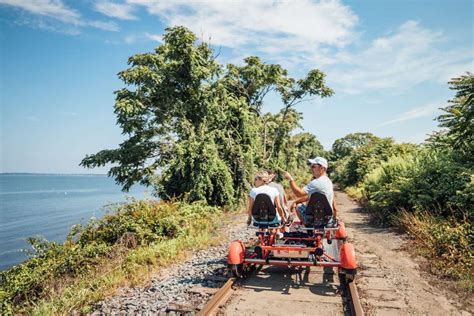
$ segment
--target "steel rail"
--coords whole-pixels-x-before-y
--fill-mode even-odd
[[[232,286],[235,282],[237,278],[233,277],[229,279],[228,279],[226,283],[216,292],[209,302],[205,305],[203,309],[197,313],[197,316],[212,315],[215,313],[219,306],[225,303],[230,296],[230,291],[232,290]]]
[[[230,298],[232,287],[237,280],[235,277],[232,277],[219,289],[202,309],[195,315],[201,316],[216,315],[217,309],[222,305]],[[347,284],[347,288],[350,298],[350,314],[356,316],[365,316],[365,314],[360,301],[357,289],[355,282],[351,282]]]
[[[363,316],[365,315],[363,310],[361,304],[358,293],[357,288],[355,284],[355,282],[350,282],[348,285],[349,294],[351,299],[351,314],[355,315],[356,316]]]

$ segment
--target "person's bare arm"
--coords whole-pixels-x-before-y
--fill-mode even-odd
[[[284,176],[289,182],[290,184],[290,186],[293,192],[296,196],[298,198],[308,194],[305,191],[297,185],[290,173],[289,173],[285,171]]]
[[[283,223],[286,223],[287,219],[286,220],[285,214],[281,206],[278,195],[276,198],[275,196],[275,201],[274,201],[276,208],[282,219]]]
[[[247,215],[248,213],[247,225],[250,225],[252,218],[252,210],[254,201],[253,200],[251,197],[248,197],[247,204]]]
[[[336,219],[337,217],[337,209],[336,196],[337,195],[333,194],[333,201],[332,205],[333,211],[333,219]]]
[[[308,195],[305,193],[304,192],[304,196],[302,196],[294,200],[292,204],[291,208],[292,214],[295,211],[298,204],[305,202],[309,199]]]

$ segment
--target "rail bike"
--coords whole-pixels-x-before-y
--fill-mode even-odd
[[[246,247],[242,241],[238,240],[231,242],[228,253],[228,266],[233,276],[240,278],[244,277],[256,267],[265,265],[294,267],[299,266],[316,266],[337,268],[340,282],[346,284],[353,281],[357,270],[354,247],[346,241],[347,236],[344,224],[341,220],[329,226],[329,220],[332,216],[332,209],[324,195],[319,193],[313,193],[307,204],[305,214],[305,226],[296,220],[287,225],[281,225],[277,219],[276,209],[268,195],[260,194],[256,196],[252,210],[252,219],[253,225],[257,230],[258,243],[253,247]]]

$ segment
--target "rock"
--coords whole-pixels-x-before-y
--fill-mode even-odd
[[[98,303],[92,308],[95,312],[116,315],[122,310],[119,314],[136,313],[167,315],[173,315],[194,314],[195,308],[202,309],[208,299],[210,299],[222,282],[227,281],[227,251],[230,241],[238,239],[248,243],[254,236],[254,231],[246,229],[245,225],[229,226],[227,239],[218,246],[196,252],[186,261],[172,266],[161,271],[161,277],[155,277],[150,280],[148,287],[123,288],[119,290],[117,296]],[[168,309],[169,314],[165,313]]]

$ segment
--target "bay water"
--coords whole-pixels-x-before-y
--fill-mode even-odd
[[[31,248],[26,241],[27,237],[42,236],[49,240],[60,242],[64,241],[73,224],[86,223],[92,217],[101,218],[113,203],[124,202],[129,197],[140,199],[151,197],[143,186],[135,186],[127,193],[123,193],[120,186],[116,185],[112,179],[104,175],[57,175],[35,174],[0,174],[0,270],[5,270],[25,260],[28,256],[25,250]]]

